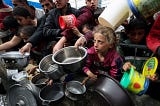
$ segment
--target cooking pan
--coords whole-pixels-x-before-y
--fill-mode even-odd
[[[111,77],[107,75],[103,75],[101,76],[96,80],[93,90],[93,92],[95,92],[99,94],[101,96],[107,101],[108,101],[110,105],[108,106],[134,106],[134,105],[133,101],[132,101],[130,96],[126,90],[120,85],[118,81]]]
[[[43,87],[39,93],[39,98],[41,99],[42,103],[42,105],[47,105],[47,106],[59,104],[63,99],[64,95],[63,88],[63,84],[61,83],[53,83],[55,84],[45,86],[44,89]]]
[[[61,78],[65,73],[64,72],[59,66],[60,65],[55,64],[52,60],[52,54],[50,54],[46,56],[40,61],[39,66],[39,68],[40,72],[44,73],[46,77],[51,78],[49,79],[57,80]]]
[[[70,99],[74,101],[78,100],[82,100],[80,99],[84,98],[84,95],[86,91],[86,88],[84,84],[78,81],[70,81],[66,83],[65,95]]]

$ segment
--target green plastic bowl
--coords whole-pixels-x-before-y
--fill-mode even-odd
[[[127,88],[131,81],[131,79],[134,73],[134,70],[132,66],[131,69],[128,71],[124,72],[124,73],[120,82],[120,84],[123,86],[121,87]]]

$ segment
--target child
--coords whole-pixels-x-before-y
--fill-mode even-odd
[[[124,56],[126,61],[130,61],[132,64],[136,66],[137,71],[141,71],[143,67],[142,67],[145,61],[150,57],[152,53],[146,46],[146,37],[147,33],[148,29],[147,31],[148,27],[147,24],[142,21],[144,20],[140,20],[135,18],[135,19],[130,20],[129,24],[126,27],[126,33],[128,37],[128,39],[127,39],[121,43],[120,44],[119,48],[119,52]]]
[[[28,38],[32,36],[36,29],[36,27],[31,25],[26,25],[28,26],[23,26],[19,28],[18,32],[18,36],[25,42],[27,42],[28,39],[30,39]],[[31,59],[30,62],[31,64],[35,64],[35,61],[37,65],[38,61],[40,61],[42,57],[40,58],[41,55],[39,54],[41,53],[35,52],[37,50],[34,48],[32,48],[30,55]]]
[[[91,26],[95,26],[97,25],[96,20],[94,13],[98,8],[98,0],[85,0],[86,2],[86,6],[83,6],[83,7],[79,9],[80,13],[81,14],[77,17],[76,22],[75,28],[76,26],[79,29],[81,29],[81,25],[82,26],[87,23],[91,25]],[[61,33],[62,37],[57,43],[54,47],[53,49],[53,53],[58,50],[62,48],[63,48],[65,42],[71,42],[73,45],[75,41],[73,40],[77,40],[77,36],[72,32],[72,29],[66,29]],[[78,35],[78,37],[81,37],[81,35]]]
[[[21,38],[22,38],[24,42],[28,42],[27,41],[30,36],[32,36],[33,32],[34,33],[36,29],[37,28],[31,25],[28,25],[20,28],[19,27],[18,33]]]
[[[88,76],[91,80],[96,80],[98,75],[103,74],[108,74],[114,78],[118,80],[120,80],[122,75],[121,70],[121,69],[123,65],[123,60],[121,56],[120,56],[116,50],[116,36],[114,32],[111,28],[103,26],[97,26],[95,30],[93,31],[94,41],[94,46],[88,49],[88,55],[85,67],[84,66],[83,70]]]

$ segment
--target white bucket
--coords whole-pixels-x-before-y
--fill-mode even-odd
[[[111,27],[113,29],[115,29],[125,21],[129,16],[130,10],[128,5],[127,0],[121,0],[120,2],[116,0],[112,1],[114,2],[110,2],[112,3],[108,5],[100,15],[98,18],[99,23],[104,26]]]

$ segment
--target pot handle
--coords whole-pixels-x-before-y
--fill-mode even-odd
[[[87,77],[83,79],[85,80],[82,81],[82,85],[86,85],[85,84],[90,78],[91,77]]]
[[[50,106],[49,105],[51,101],[43,100],[42,101],[42,105],[46,106]]]

